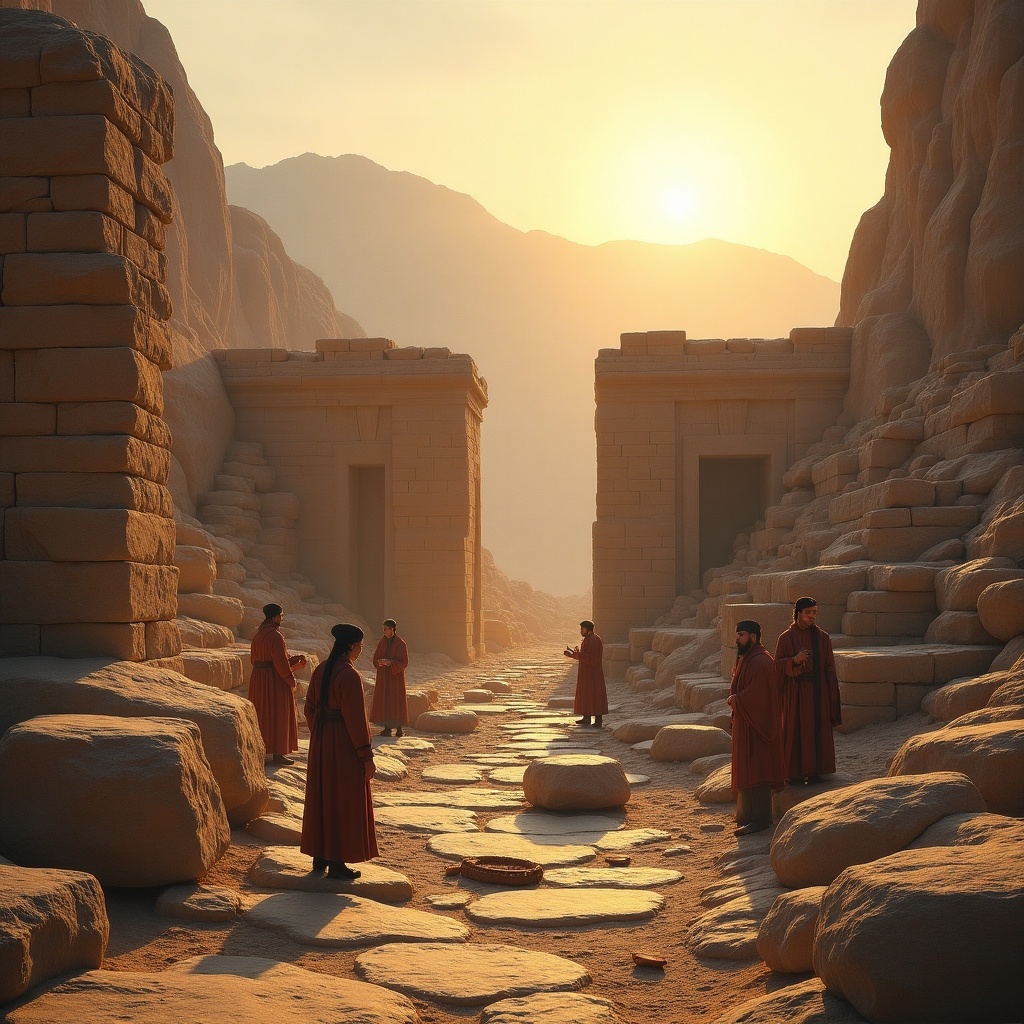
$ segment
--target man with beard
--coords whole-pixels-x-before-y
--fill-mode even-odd
[[[753,620],[742,620],[737,623],[735,637],[738,658],[732,675],[728,704],[732,712],[732,788],[736,793],[736,836],[748,835],[768,829],[772,823],[772,791],[781,789],[784,781],[781,739],[781,721],[773,658],[761,644],[761,625]]]
[[[816,626],[817,601],[809,597],[802,597],[795,602],[792,625],[779,637],[775,654],[775,661],[782,701],[784,766],[786,780],[795,784],[807,784],[820,781],[821,775],[834,773],[836,769],[833,728],[842,722],[840,695],[830,635]]]

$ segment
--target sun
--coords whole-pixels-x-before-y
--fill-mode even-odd
[[[669,220],[676,222],[683,222],[691,218],[696,212],[698,205],[696,193],[692,187],[684,184],[675,184],[663,190],[661,194],[660,206],[663,213]]]

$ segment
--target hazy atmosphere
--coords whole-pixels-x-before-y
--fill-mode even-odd
[[[805,324],[831,324],[838,309],[839,282],[857,218],[881,196],[888,151],[879,128],[878,99],[889,59],[915,21],[911,0],[783,2],[336,2],[275,4],[154,0],[146,10],[168,26],[193,87],[210,116],[225,165],[237,165],[228,174],[229,198],[266,218],[294,256],[325,278],[339,307],[368,331],[403,344],[442,345],[472,354],[491,387],[484,427],[484,540],[505,572],[556,593],[580,592],[589,585],[594,467],[592,361],[599,348],[616,346],[620,331],[684,329],[692,336],[776,336]],[[333,158],[356,153],[370,163],[294,161],[305,152]],[[658,244],[612,251],[601,244],[618,238]],[[708,237],[736,244],[735,249],[689,247]],[[803,268],[740,248],[762,249],[796,260]]]

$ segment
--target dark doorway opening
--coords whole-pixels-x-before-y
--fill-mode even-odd
[[[699,543],[701,580],[708,569],[726,565],[732,561],[734,540],[738,534],[750,532],[767,507],[768,457],[720,457],[699,459]]]
[[[351,564],[356,608],[375,629],[385,616],[385,475],[383,466],[352,467],[350,481],[352,534],[351,539]]]

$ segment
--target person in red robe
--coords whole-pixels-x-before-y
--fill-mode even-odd
[[[289,656],[285,639],[281,631],[283,609],[278,604],[267,604],[263,609],[265,619],[252,638],[250,656],[252,668],[248,690],[248,699],[254,704],[266,751],[271,754],[273,763],[289,765],[295,762],[288,754],[298,749],[298,730],[294,694],[296,683],[293,669],[305,666],[306,659],[304,655]]]
[[[409,724],[405,672],[410,660],[406,641],[397,635],[397,622],[390,618],[383,621],[384,635],[377,643],[372,661],[376,671],[376,679],[372,701],[370,716],[372,722],[383,726],[381,736],[390,736],[393,726],[398,737],[403,737],[403,725]]]
[[[780,707],[773,659],[761,643],[761,626],[754,620],[741,620],[736,627],[737,661],[732,674],[728,704],[732,712],[732,788],[736,793],[736,835],[752,834],[767,829],[772,824],[772,791],[782,789],[784,781]]]
[[[576,723],[580,725],[591,725],[592,715],[594,728],[602,728],[603,716],[608,710],[607,692],[603,668],[603,641],[594,631],[594,622],[587,620],[580,622],[581,643],[573,648],[565,647],[564,656],[578,661],[578,672],[574,700],[574,713],[583,716]]]
[[[363,631],[350,623],[333,626],[334,647],[326,661],[315,670],[304,703],[304,715],[310,731],[310,738],[300,850],[313,858],[314,871],[327,870],[328,877],[350,881],[362,874],[345,863],[365,861],[378,855],[370,781],[376,773],[360,675],[353,665],[362,650]]]
[[[803,597],[795,602],[793,623],[779,638],[774,655],[782,704],[784,764],[787,782],[805,784],[819,781],[822,775],[834,773],[836,769],[833,729],[842,722],[840,695],[831,640],[828,634],[816,626],[817,601],[809,597]]]

